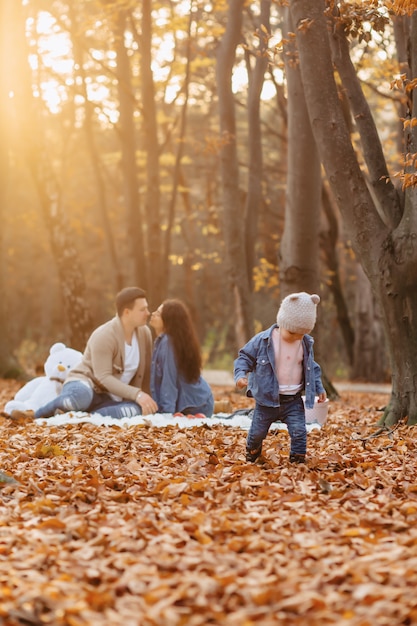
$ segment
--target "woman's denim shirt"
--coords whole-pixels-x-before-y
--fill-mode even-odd
[[[189,407],[198,407],[204,405],[212,399],[212,394],[211,389],[207,382],[200,376],[199,380],[194,383],[188,383],[179,372],[176,363],[174,351],[170,337],[164,333],[155,339],[151,368],[151,394],[153,398],[158,405],[159,412],[166,413],[172,413],[179,412]]]
[[[247,395],[254,398],[258,404],[271,407],[276,407],[280,406],[279,395],[279,384],[275,368],[275,356],[272,339],[272,331],[278,326],[274,324],[270,328],[255,335],[239,352],[238,358],[234,361],[234,378],[236,383],[239,378],[248,376],[248,382]],[[314,340],[310,335],[306,334],[302,339],[303,353],[303,383],[306,397],[305,404],[307,408],[313,408],[315,396],[324,391],[321,376],[321,368],[314,360],[313,346]]]

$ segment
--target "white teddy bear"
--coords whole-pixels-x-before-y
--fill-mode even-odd
[[[4,410],[8,414],[15,410],[23,411],[30,410],[36,410],[50,401],[56,398],[61,392],[63,384],[67,377],[69,371],[81,361],[83,354],[78,351],[68,347],[62,343],[55,343],[50,349],[50,353],[44,365],[45,376],[40,376],[31,380],[20,389],[16,394],[14,400],[9,401],[5,406]]]

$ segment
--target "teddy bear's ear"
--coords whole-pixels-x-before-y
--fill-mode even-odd
[[[320,296],[316,294],[312,294],[311,297],[312,302],[317,305],[320,301]]]
[[[66,345],[60,342],[53,344],[51,348],[50,349],[50,354],[53,354],[59,351],[66,349]]]

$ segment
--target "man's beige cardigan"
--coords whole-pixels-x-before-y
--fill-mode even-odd
[[[111,320],[97,328],[89,338],[82,360],[79,365],[72,369],[67,377],[66,382],[77,380],[83,380],[88,381],[96,392],[101,393],[106,392],[117,395],[124,399],[135,401],[138,392],[142,389],[150,394],[150,373],[152,349],[152,335],[150,329],[146,326],[142,326],[136,329],[139,348],[140,360],[138,370],[128,385],[120,381],[120,377],[124,370],[125,350],[125,344],[124,331],[120,318],[117,316]]]

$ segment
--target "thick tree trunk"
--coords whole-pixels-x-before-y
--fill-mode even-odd
[[[284,231],[282,236],[280,250],[280,294],[282,298],[292,292],[305,291],[309,293],[318,293],[320,285],[320,270],[319,266],[320,250],[320,227],[322,186],[321,165],[307,110],[303,85],[299,66],[296,61],[297,55],[295,42],[290,33],[294,31],[291,15],[288,7],[282,10],[284,18],[283,36],[284,42],[284,54],[287,84],[288,111],[287,115],[288,137],[288,165]],[[315,354],[318,361],[322,363],[323,375],[323,383],[329,396],[333,398],[337,397],[337,392],[324,370],[320,344],[320,326],[318,323],[313,333],[316,339]]]
[[[383,303],[383,310],[388,337],[388,345],[390,349],[392,368],[392,394],[391,399],[380,422],[381,424],[392,425],[404,417],[408,416],[408,424],[413,425],[417,423],[417,367],[416,363],[417,343],[416,318],[417,320],[417,281],[414,269],[413,276],[410,280],[401,272],[401,268],[398,264],[398,259],[393,262],[392,254],[395,250],[385,250],[381,260],[381,278],[379,289]],[[415,246],[414,238],[408,238],[410,252]],[[417,267],[417,259],[414,251],[413,258],[414,267]],[[407,241],[403,241],[404,248],[408,248]],[[396,283],[399,288],[394,287]]]
[[[227,260],[227,266],[234,305],[234,319],[237,347],[241,347],[250,337],[253,333],[253,323],[251,297],[247,274],[247,267],[244,243],[244,235],[241,200],[239,188],[239,171],[237,154],[235,106],[231,83],[233,67],[235,59],[236,49],[241,37],[242,13],[245,0],[230,0],[228,12],[226,29],[218,48],[216,69],[219,105],[220,128],[222,137],[220,157],[223,196],[224,226]]]
[[[295,42],[289,34],[294,31],[289,8],[284,8],[284,55],[287,81],[288,101],[288,166],[284,232],[282,236],[280,250],[280,294],[282,298],[292,292],[305,291],[315,294],[319,289],[319,241],[322,185],[321,178],[321,166],[307,110],[299,66],[296,62],[296,51]]]
[[[417,227],[416,190],[410,187],[406,192],[405,207],[400,206],[399,195],[392,193],[382,200],[379,185],[374,187],[379,203],[378,211],[374,204],[354,152],[338,100],[328,37],[329,30],[324,15],[325,5],[322,0],[290,0],[290,6],[296,29],[301,70],[309,115],[321,157],[355,251],[372,285],[383,319],[391,361],[393,390],[391,400],[382,420],[386,424],[393,424],[407,414],[411,424],[417,423],[417,361],[416,357],[417,339],[417,250],[416,237]],[[370,145],[371,137],[362,137],[366,158],[377,160],[370,171],[376,173],[382,166],[381,151]],[[409,152],[416,153],[414,135],[410,134]],[[412,54],[414,60],[416,36],[415,30],[410,39]],[[358,126],[361,133],[369,132],[369,123]],[[411,22],[416,26],[417,16],[415,12]],[[372,141],[377,141],[377,136],[372,131]],[[413,62],[412,77],[416,75]]]
[[[408,416],[408,424],[413,425],[417,424],[417,253],[417,188],[413,185],[408,186],[405,178],[406,189],[403,215],[398,227],[392,232],[385,242],[379,261],[380,279],[378,286],[383,306],[392,366],[392,397],[381,421],[387,425],[393,424],[403,417]],[[417,11],[413,12],[411,19],[411,27],[409,43],[410,75],[413,81],[417,76]],[[417,153],[417,128],[411,124],[406,134],[407,158]],[[417,116],[417,98],[413,97],[409,118],[416,120]],[[405,168],[405,176],[410,175],[415,178],[414,157]]]
[[[404,202],[401,220],[396,228],[387,237],[378,260],[379,278],[377,289],[383,312],[392,368],[392,396],[381,422],[387,425],[394,424],[403,417],[407,417],[409,426],[417,423],[417,307],[417,187],[406,185]],[[412,81],[417,77],[417,14],[415,10],[411,18],[410,38],[407,44],[409,55],[409,70],[408,75]],[[417,153],[417,129],[411,125],[406,134],[407,155]],[[417,119],[417,97],[410,102],[409,119]],[[415,167],[413,159],[412,164],[405,167],[405,176],[410,175],[415,176]]]

